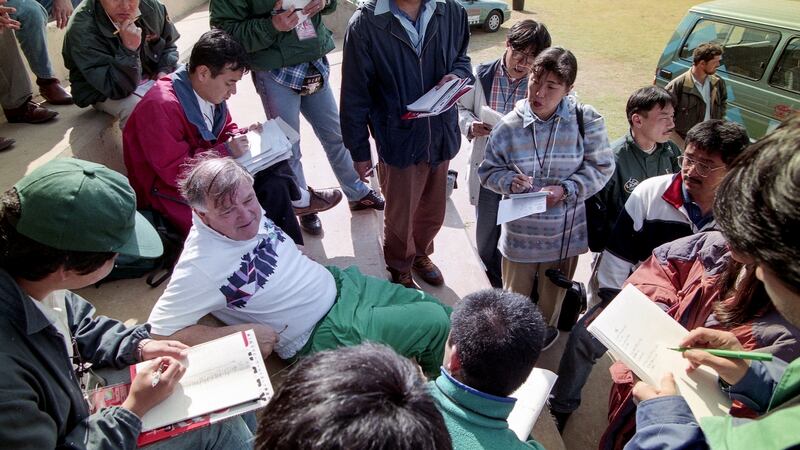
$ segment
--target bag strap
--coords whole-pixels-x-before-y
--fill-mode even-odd
[[[578,126],[579,133],[582,139],[585,137],[585,132],[584,119],[583,121],[584,115],[584,105],[579,102],[576,105],[576,114]]]

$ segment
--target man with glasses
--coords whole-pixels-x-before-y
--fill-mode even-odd
[[[606,348],[586,331],[586,327],[620,291],[625,281],[638,265],[647,259],[656,247],[682,237],[714,228],[715,224],[712,209],[717,188],[727,172],[727,168],[749,143],[747,133],[741,125],[724,120],[709,120],[696,125],[687,133],[685,154],[679,158],[681,172],[649,178],[643,181],[634,189],[618,218],[597,269],[600,303],[589,310],[573,328],[559,366],[559,378],[553,389],[550,406],[562,431],[568,417],[580,404],[580,393],[596,360],[606,352]]]
[[[482,108],[486,106],[503,115],[513,110],[515,103],[526,97],[528,73],[535,57],[544,49],[551,46],[551,37],[545,25],[532,20],[524,20],[514,24],[507,34],[506,49],[502,57],[476,67],[475,74],[476,81],[475,88],[460,99],[458,105],[460,130],[472,144],[472,150],[468,175],[470,203],[476,207],[476,244],[478,252],[492,286],[502,288],[501,271],[501,256],[497,248],[501,227],[496,224],[498,207],[501,195],[481,186],[476,172],[484,158],[486,145],[492,126],[480,120]]]

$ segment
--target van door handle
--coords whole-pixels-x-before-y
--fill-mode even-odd
[[[664,69],[659,69],[659,76],[666,79],[671,79],[672,77],[672,72],[668,70]]]

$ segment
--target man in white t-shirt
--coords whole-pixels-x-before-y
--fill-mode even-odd
[[[278,226],[265,217],[252,189],[252,179],[245,169],[229,158],[201,159],[179,182],[181,192],[193,209],[193,225],[168,287],[156,304],[149,318],[153,334],[178,340],[193,345],[243,329],[254,328],[264,356],[275,350],[282,359],[288,359],[327,349],[370,341],[387,344],[404,356],[414,357],[427,373],[436,373],[441,365],[445,341],[449,332],[449,307],[423,292],[362,275],[355,266],[345,269],[323,266],[307,258]],[[209,312],[229,326],[211,327],[196,324],[198,320]]]

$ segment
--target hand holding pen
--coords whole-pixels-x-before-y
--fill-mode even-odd
[[[703,349],[705,348],[744,352],[744,348],[733,333],[705,328],[701,327],[690,331],[689,335],[680,343],[680,347],[688,347],[689,349],[683,352],[683,357],[687,359],[690,364],[689,371],[693,370],[700,366],[705,365],[715,370],[723,381],[731,385],[738,383],[745,375],[750,365],[749,359],[716,356]]]
[[[174,358],[165,356],[153,359],[151,364],[145,369],[137,373],[131,383],[130,390],[127,397],[121,406],[129,410],[141,418],[150,410],[168,397],[174,390],[186,369],[184,365]]]
[[[533,177],[524,174],[524,173],[515,163],[511,163],[511,167],[516,173],[512,179],[510,189],[511,193],[515,194],[529,192],[533,187]]]
[[[275,4],[272,13],[272,18],[271,16],[272,23],[275,29],[281,32],[287,32],[292,30],[296,27],[300,20],[300,19],[296,13],[299,10],[294,8],[284,11],[282,8],[283,4],[283,0],[278,0]]]

